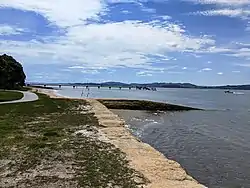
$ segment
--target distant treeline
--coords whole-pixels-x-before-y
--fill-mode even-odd
[[[84,86],[95,87],[99,86],[104,87],[137,87],[135,86],[141,87],[160,88],[184,88],[203,89],[217,89],[236,90],[250,90],[250,85],[235,85],[215,86],[200,86],[189,83],[147,83],[143,84],[137,83],[130,83],[130,84],[119,82],[105,82],[103,83],[46,83],[46,86],[47,85],[56,86],[60,85],[65,86]],[[33,86],[33,84],[38,85],[44,85],[45,83],[31,83]]]

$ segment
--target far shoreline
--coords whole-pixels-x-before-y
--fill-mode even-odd
[[[184,105],[161,102],[160,102],[149,100],[132,99],[120,98],[73,98],[65,96],[58,94],[56,89],[52,88],[35,87],[31,87],[33,91],[45,94],[51,97],[52,98],[63,98],[79,100],[88,100],[86,99],[96,100],[100,102],[109,109],[131,110],[136,110],[157,111],[182,111],[199,110],[203,110],[203,109]]]

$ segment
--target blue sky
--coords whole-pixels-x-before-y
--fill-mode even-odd
[[[102,82],[107,81],[138,82],[190,82],[201,85],[242,84],[250,84],[250,0],[69,0],[39,0],[0,0],[0,53],[5,53],[11,55],[23,64],[27,77],[27,81],[36,82]]]

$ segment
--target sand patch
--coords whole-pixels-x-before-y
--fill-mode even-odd
[[[103,131],[97,128],[92,126],[93,127],[91,127],[87,125],[85,126],[84,126],[79,130],[75,131],[74,134],[75,136],[82,137],[80,136],[86,137],[91,139],[100,141],[105,142],[110,142],[110,141],[107,137]]]

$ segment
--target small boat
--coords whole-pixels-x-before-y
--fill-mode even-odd
[[[227,91],[224,91],[224,93],[227,93],[234,94],[234,92],[229,90],[225,90]]]

